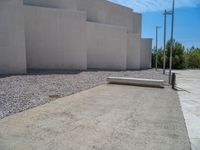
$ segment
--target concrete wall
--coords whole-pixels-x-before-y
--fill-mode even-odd
[[[133,12],[133,20],[132,18],[133,22],[133,33],[140,34],[142,33],[142,15],[139,13],[137,13]]]
[[[70,9],[74,9],[72,10],[76,9],[76,0],[24,0],[24,4],[32,5],[35,6],[39,6],[53,8],[57,8]]]
[[[128,32],[141,33],[141,15],[137,13],[133,13],[132,9],[119,5],[113,3],[105,0],[24,0],[24,3],[30,5],[39,6],[55,8],[74,9],[75,10],[85,11],[87,14],[87,20],[91,22],[96,22],[101,23],[114,25],[127,27],[128,31]]]
[[[87,19],[88,21],[101,23],[115,25],[120,26],[127,27],[128,31],[129,32],[133,32],[133,14],[132,9],[119,5],[115,4],[105,0],[77,0],[77,9],[82,11],[86,11],[87,13]]]
[[[51,8],[47,8],[31,6],[25,6],[26,43],[28,66],[28,68],[35,69],[74,69],[83,70],[87,68],[87,62],[86,39],[86,14],[82,12],[73,11],[69,10]]]
[[[141,39],[140,34],[128,34],[127,37],[128,35],[127,42],[127,69],[133,70],[137,70],[140,69],[140,43]]]
[[[126,67],[127,47],[127,32],[126,28],[115,26],[88,22],[87,25],[87,52],[88,68],[102,69],[121,70],[125,70],[127,66]]]
[[[142,18],[141,14],[135,13],[129,8],[112,3],[105,0],[24,0],[24,4],[29,4],[23,8],[23,2],[22,0],[0,0],[0,74],[21,73],[26,72],[26,64],[29,69],[71,69],[84,70],[88,68],[121,70],[130,69],[151,68],[151,55],[152,39],[141,39],[141,34]],[[24,18],[23,9],[25,12],[25,28],[24,25]],[[26,43],[26,51],[25,48],[25,41]]]
[[[87,13],[87,20],[93,22],[101,22],[101,18],[99,16],[100,14],[99,9],[103,11],[104,11],[105,7],[104,6],[104,1],[106,0],[76,0],[77,4],[77,9],[81,11],[83,11]]]
[[[141,53],[140,57],[141,55],[140,59],[141,65],[141,69],[148,69],[152,67],[151,65],[152,63],[151,59],[152,57],[152,39],[147,39],[147,38],[145,39],[141,39]]]
[[[104,12],[105,14],[105,22],[106,24],[110,24],[120,26],[126,27],[128,31],[129,32],[133,32],[134,28],[133,30],[133,20],[132,22],[133,18],[133,13],[132,9],[130,9],[126,7],[119,5],[106,1],[103,3],[106,3],[106,11]]]
[[[0,0],[0,74],[16,74],[25,73],[26,71],[25,43],[24,26],[23,0]]]

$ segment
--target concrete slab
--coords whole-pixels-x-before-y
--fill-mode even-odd
[[[29,150],[35,149],[40,150],[53,150],[57,149],[62,150],[112,150],[162,150],[189,150],[190,146],[184,121],[177,93],[169,88],[161,89],[139,87],[118,85],[104,85],[67,97],[66,97],[53,102],[0,120],[0,149],[3,150],[20,150],[24,149]]]
[[[160,80],[148,79],[135,78],[119,77],[109,77],[108,79],[107,77],[107,82],[111,84],[120,84],[133,85],[138,86],[153,87],[164,88],[164,80]]]
[[[200,78],[199,80],[200,74],[200,70],[185,70],[181,71],[176,70],[175,72],[177,73],[177,86],[184,90],[180,90],[178,93],[183,111],[189,135],[192,147],[192,150],[200,150],[200,105]]]

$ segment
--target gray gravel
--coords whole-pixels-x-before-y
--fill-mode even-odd
[[[67,96],[102,84],[106,83],[106,78],[110,76],[121,76],[134,77],[154,79],[162,79],[167,81],[167,76],[162,75],[161,71],[157,72],[153,70],[145,70],[143,71],[84,71],[80,72],[76,71],[33,71],[26,75],[4,76],[0,76],[0,118],[3,118],[9,115],[26,110],[27,109],[35,107],[49,102],[61,97]]]

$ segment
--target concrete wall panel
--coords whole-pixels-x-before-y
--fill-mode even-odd
[[[106,6],[106,10],[105,14],[106,12],[105,23],[108,24],[116,25],[118,26],[122,26],[127,28],[128,32],[133,32],[133,20],[132,22],[133,18],[133,14],[132,10],[126,7],[119,5],[106,1],[105,0]]]
[[[98,11],[101,10],[103,13],[105,9],[104,5],[104,1],[106,0],[76,0],[77,4],[77,9],[81,11],[83,11],[87,13],[87,20],[93,22],[101,22],[102,18],[101,18],[98,16],[102,13]]]
[[[28,68],[33,69],[70,69],[85,70],[87,67],[87,62],[86,39],[86,14],[82,12],[73,11],[69,10],[51,8],[47,8],[32,6],[25,6],[25,10],[26,36],[26,44],[27,52]]]
[[[77,0],[77,9],[82,11],[86,11],[87,13],[87,19],[88,21],[101,23],[113,25],[122,26],[127,28],[128,32],[133,32],[133,14],[132,9],[119,5],[115,4],[105,0]]]
[[[88,22],[87,25],[87,52],[88,68],[103,69],[121,70],[125,70],[126,68],[127,47],[127,32],[126,28],[102,24]]]
[[[142,15],[139,13],[137,13],[133,12],[133,20],[132,18],[133,22],[133,33],[140,34],[141,36],[142,30]]]
[[[140,34],[128,34],[127,37],[128,35],[127,42],[127,69],[134,70],[139,70],[140,68],[140,43],[141,39]]]
[[[26,60],[25,44],[24,23],[23,0],[0,0],[0,74],[18,74],[25,73],[26,71]]]
[[[56,8],[71,9],[76,10],[76,0],[24,0],[24,4],[36,6],[47,7],[52,8]]]
[[[151,65],[152,61],[151,62],[152,54],[152,39],[141,39],[141,52],[140,59],[141,65],[141,69],[148,69],[152,67]]]

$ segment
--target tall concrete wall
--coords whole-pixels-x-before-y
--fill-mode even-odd
[[[127,46],[127,29],[122,27],[115,26],[88,22],[87,25],[87,52],[88,68],[101,69],[123,70],[125,70],[127,66],[126,67],[126,62],[127,52],[126,54]]]
[[[25,6],[25,20],[26,30],[25,28],[26,34],[26,46],[27,52],[28,68],[35,69],[75,69],[82,70],[87,69],[87,62],[86,39],[86,14],[82,12],[60,9],[29,6]]]
[[[132,9],[119,5],[113,3],[106,0],[24,0],[24,3],[27,4],[37,6],[50,7],[55,8],[72,9],[76,10],[85,11],[87,14],[87,20],[91,22],[96,22],[101,23],[114,25],[127,27],[128,32],[139,33],[141,34],[141,15],[137,13],[133,13]]]
[[[23,4],[22,0],[0,0],[0,56],[0,73],[24,73],[26,70],[26,63],[29,69],[74,69],[83,70],[88,68],[101,69],[125,70],[126,68],[130,69],[151,68],[151,51],[152,43],[151,39],[141,39],[142,15],[134,12],[129,8],[115,4],[105,0],[24,0],[25,8],[25,28],[24,25]],[[26,52],[25,49],[25,39],[26,37]],[[24,27],[26,36],[24,37]]]
[[[127,37],[128,35],[127,42],[127,69],[134,70],[139,70],[140,68],[140,44],[141,38],[140,34],[128,34]]]
[[[151,61],[152,55],[152,39],[145,38],[147,39],[141,39],[141,53],[140,57],[141,55],[140,59],[141,65],[141,69],[148,69],[152,67],[152,59]]]
[[[22,0],[0,0],[0,74],[16,74],[25,73],[26,71],[26,58],[25,45],[24,24],[23,2]]]

